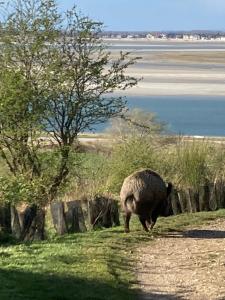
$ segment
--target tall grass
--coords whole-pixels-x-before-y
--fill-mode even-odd
[[[195,141],[189,142],[179,141],[175,146],[172,154],[171,161],[175,167],[174,174],[170,174],[176,184],[177,185],[183,187],[192,187],[195,189],[197,189],[199,185],[203,185],[210,180],[210,153],[211,151],[209,145],[206,141]]]
[[[167,182],[171,181],[176,188],[187,188],[198,189],[199,186],[210,182],[212,183],[216,180],[225,181],[225,148],[223,144],[217,144],[207,140],[199,141],[198,140],[186,141],[182,138],[169,140],[165,138],[160,139],[134,136],[125,140],[114,143],[114,147],[109,152],[99,153],[82,153],[80,159],[82,162],[76,171],[80,175],[71,181],[64,198],[73,199],[78,199],[86,196],[91,197],[97,194],[108,193],[118,195],[125,176],[126,177],[135,171],[144,168],[150,168],[158,172]]]
[[[208,140],[196,140],[186,141],[182,138],[177,139],[173,138],[159,137],[155,136],[151,137],[145,136],[133,136],[127,139],[112,143],[112,147],[108,147],[108,150],[98,151],[83,153],[78,153],[71,158],[71,172],[68,185],[60,197],[64,200],[70,200],[79,199],[85,197],[92,197],[98,194],[109,194],[118,195],[125,176],[126,177],[135,171],[144,168],[151,168],[160,174],[167,182],[171,181],[176,188],[186,188],[188,187],[196,189],[201,185],[210,182],[212,183],[217,180],[225,182],[225,146]],[[0,176],[4,176],[8,174],[7,167],[4,162],[0,159]]]

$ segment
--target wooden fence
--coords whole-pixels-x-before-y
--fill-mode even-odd
[[[98,227],[106,227],[106,228],[120,225],[118,205],[116,200],[104,197],[97,197],[91,201],[85,200],[77,200],[66,202],[59,201],[51,203],[50,207],[49,207],[53,224],[57,234],[62,235],[67,233],[84,232],[90,229],[94,229]],[[40,240],[44,239],[45,235],[45,221],[46,209],[40,209],[35,205],[27,206],[23,209],[19,209],[12,205],[8,205],[4,206],[0,206],[0,231],[11,233],[15,238],[26,241],[35,239]]]
[[[82,232],[99,227],[110,227],[120,225],[119,216],[118,204],[116,200],[111,199],[104,197],[97,197],[92,200],[77,200],[66,202],[53,202],[49,207],[53,224],[57,234],[62,235],[67,233]],[[28,206],[21,211],[14,206],[8,204],[0,207],[0,230],[11,234],[18,239],[25,240],[30,240],[37,239],[42,240],[45,236],[45,221],[46,209],[41,209],[34,205]],[[225,208],[225,186],[224,182],[215,182],[217,183],[200,186],[197,190],[190,188],[179,190],[174,188],[171,195],[172,210],[174,215],[175,214],[204,211],[216,210],[220,208]]]
[[[186,213],[191,212],[208,211],[212,211],[216,210],[220,208],[225,208],[225,184],[222,182],[216,182],[215,184],[211,184],[200,186],[197,190],[192,188],[182,189],[183,190],[174,189],[171,195],[173,215],[174,214]]]

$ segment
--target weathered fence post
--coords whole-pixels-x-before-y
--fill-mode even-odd
[[[190,212],[198,212],[199,210],[199,196],[198,192],[197,192],[193,189],[189,188],[188,190],[190,205],[191,209]]]
[[[22,209],[18,209],[14,206],[11,206],[11,220],[12,234],[18,239],[25,241],[31,241],[35,239],[38,240],[43,240],[44,238],[45,222],[45,213],[44,209],[37,207],[37,205],[32,205],[30,206],[26,206],[26,207]]]
[[[31,205],[33,206],[28,206],[22,211],[21,212],[17,211],[18,213],[21,229],[21,239],[27,241],[33,240],[34,238],[35,233],[36,229],[36,223],[37,207],[36,205]]]
[[[181,190],[178,191],[178,196],[181,209],[182,213],[185,213],[190,212],[190,204],[188,203],[187,194],[185,191]]]
[[[118,204],[116,200],[111,199],[111,212],[110,216],[111,214],[112,224],[114,224],[116,226],[120,226],[119,211]]]
[[[64,203],[62,202],[52,202],[50,206],[51,213],[54,227],[59,235],[62,235],[68,232],[68,231],[65,220],[65,214]]]
[[[40,207],[37,211],[36,218],[36,225],[35,240],[44,240],[45,238],[45,221],[46,213],[45,209],[41,208]]]
[[[210,210],[214,211],[218,208],[216,196],[216,188],[214,184],[210,184],[209,187],[210,194],[209,201],[209,206]]]
[[[219,208],[224,208],[224,182],[221,180],[216,180],[214,184],[216,200],[218,209]]]
[[[223,206],[221,207],[225,208],[225,185],[223,185],[223,191],[222,204]]]
[[[210,189],[208,185],[206,184],[199,187],[199,207],[200,211],[209,211],[210,209],[209,205],[210,193]]]
[[[10,208],[10,204],[5,204],[0,206],[0,228],[3,232],[10,233],[11,233],[11,217]]]
[[[116,201],[110,198],[102,197],[95,197],[95,199],[90,201],[89,202],[89,218],[91,226],[94,228],[98,226],[108,228],[114,226],[112,225],[118,226],[119,224],[119,216],[118,207]]]
[[[12,204],[10,208],[11,216],[11,226],[12,234],[16,239],[20,239],[21,237],[21,232],[22,232],[20,223],[18,213],[16,207],[13,205]]]
[[[83,211],[81,205],[81,201],[77,200],[72,201],[66,202],[66,203],[68,210],[66,213],[66,219],[67,227],[69,232],[83,232],[87,231],[86,224],[85,226],[85,221]]]
[[[171,197],[172,210],[174,215],[180,214],[182,212],[180,203],[178,194],[177,190],[173,189],[173,190],[170,197]]]

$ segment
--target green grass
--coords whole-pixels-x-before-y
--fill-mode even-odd
[[[130,288],[131,283],[134,279],[132,260],[133,254],[131,248],[136,243],[137,233],[127,235],[123,233],[122,227],[106,230],[90,232],[83,234],[75,234],[57,238],[51,241],[41,242],[37,242],[30,244],[9,245],[0,247],[0,299],[50,299],[54,300],[79,299],[135,299],[135,291]],[[140,236],[140,240],[146,236],[142,233]]]
[[[198,226],[209,223],[216,219],[223,218],[221,219],[225,218],[225,209],[220,209],[220,210],[208,212],[188,213],[170,217],[164,218],[159,219],[159,222],[156,223],[155,232],[155,233],[160,235],[162,233],[173,231],[182,231],[189,226]],[[221,230],[223,229],[222,227]]]
[[[131,232],[128,234],[123,233],[123,227],[119,227],[80,234],[74,234],[65,236],[42,242],[35,242],[31,244],[3,244],[0,248],[0,300],[6,300],[14,299],[45,300],[103,299],[128,300],[136,299],[137,290],[130,287],[135,285],[135,276],[134,269],[136,257],[135,256],[135,248],[143,243],[152,241],[153,237],[169,231],[178,230],[182,230],[190,224],[195,226],[205,223],[216,218],[225,218],[225,210],[221,210],[214,212],[204,212],[193,214],[187,214],[164,218],[159,219],[154,230],[153,235],[144,232],[134,216],[131,225]]]

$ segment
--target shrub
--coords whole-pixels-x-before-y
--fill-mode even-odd
[[[156,165],[157,165],[156,160],[156,153],[151,143],[151,139],[144,139],[140,137],[134,137],[116,145],[114,149],[111,156],[109,163],[108,174],[108,179],[107,186],[110,191],[118,193],[125,177],[126,177],[138,169],[145,168],[150,168],[155,169]]]

